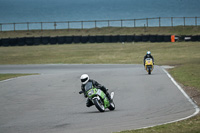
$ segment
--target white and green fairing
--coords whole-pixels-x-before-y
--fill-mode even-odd
[[[94,97],[98,96],[102,99],[104,103],[104,107],[107,108],[110,106],[109,100],[107,98],[104,92],[101,90],[93,87],[92,83],[90,82],[91,83],[87,83],[85,88],[87,93],[86,93],[89,99],[93,99]]]

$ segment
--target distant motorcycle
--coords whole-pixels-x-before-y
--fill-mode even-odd
[[[150,75],[154,68],[153,60],[150,58],[146,58],[145,61],[145,68],[149,75]]]
[[[88,82],[85,86],[85,91],[87,96],[93,103],[100,112],[104,112],[106,108],[107,108],[112,111],[113,110],[115,109],[115,105],[113,101],[114,93],[113,91],[111,94],[111,99],[112,99],[110,102],[103,91],[99,89],[94,87],[92,83],[93,82]],[[84,92],[80,91],[79,94],[81,94]]]

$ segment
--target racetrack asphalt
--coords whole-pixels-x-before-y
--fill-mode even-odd
[[[78,133],[107,133],[140,128],[151,126],[178,120],[193,115],[196,110],[193,104],[185,97],[160,66],[156,66],[151,75],[148,75],[144,69],[143,65],[135,65],[129,64],[125,65],[119,64],[87,64],[74,64],[70,65],[64,64],[50,65],[0,65],[0,73],[39,73],[39,75],[35,75],[25,76],[3,81],[0,82],[0,132],[3,133]],[[115,92],[114,101],[117,108],[113,111],[106,110],[108,111],[101,113],[93,106],[89,108],[86,107],[86,100],[83,95],[79,95],[81,83],[79,77],[84,73],[89,74],[90,78],[96,80],[100,83],[108,88],[109,92],[113,91]]]

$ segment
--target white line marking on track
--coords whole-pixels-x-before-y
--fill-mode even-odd
[[[186,93],[181,87],[181,86],[178,85],[178,84],[170,74],[162,67],[162,69],[167,75],[171,80],[177,87],[188,100],[193,106],[195,110],[195,111],[192,115],[182,118],[180,118],[180,119],[168,122],[155,125],[147,126],[148,127],[138,128],[139,129],[143,129],[157,126],[162,125],[163,125],[176,122],[191,118],[192,117],[198,114],[200,110],[199,108],[193,101]]]

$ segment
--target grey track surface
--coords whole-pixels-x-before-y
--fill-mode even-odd
[[[80,133],[106,133],[132,129],[140,128],[172,121],[192,115],[195,111],[193,106],[177,88],[172,82],[160,66],[156,66],[151,76],[147,74],[142,65],[77,65],[72,65],[0,65],[0,73],[40,73],[40,75],[36,75],[26,76],[0,82],[0,133]],[[94,106],[89,108],[85,106],[86,99],[81,95],[78,94],[81,84],[79,78],[82,73],[88,73],[92,79],[94,79],[108,88],[109,92],[114,91],[115,93],[114,101],[116,105],[116,111],[107,111],[101,114]]]

